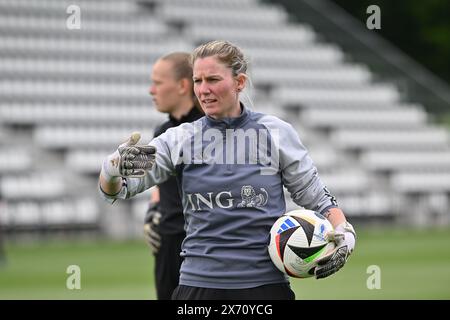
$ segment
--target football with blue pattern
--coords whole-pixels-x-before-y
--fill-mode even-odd
[[[301,278],[308,278],[314,276],[314,272],[316,265],[316,261],[334,249],[335,244],[327,240],[326,234],[333,229],[332,225],[325,217],[314,211],[303,209],[291,211],[278,218],[272,227],[270,233],[269,253],[272,260],[276,267],[282,272],[292,277]]]

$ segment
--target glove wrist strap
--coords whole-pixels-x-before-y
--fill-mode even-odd
[[[355,246],[356,238],[356,233],[353,227],[350,223],[346,221],[338,225],[335,229],[336,231],[341,232],[343,233],[345,238],[345,242],[348,248],[349,254],[350,255],[353,251]]]
[[[347,232],[352,233],[356,240],[356,233],[353,226],[347,221],[344,222],[335,227],[335,230],[338,231],[343,232],[343,233]]]
[[[110,174],[105,166],[105,162],[103,162],[101,171],[100,173],[105,180],[109,183],[117,181],[118,181],[122,178],[120,176],[112,175]],[[108,161],[108,159],[104,160],[107,161]]]

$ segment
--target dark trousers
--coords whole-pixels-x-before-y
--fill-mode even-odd
[[[173,291],[172,300],[295,300],[295,294],[291,289],[289,284],[285,283],[278,283],[276,284],[269,284],[253,288],[239,289],[223,289],[203,288],[180,285]]]
[[[168,235],[161,235],[161,246],[159,252],[155,256],[155,277],[157,297],[158,300],[170,300],[174,289],[178,286],[179,280],[179,271],[181,266],[182,260],[180,256],[181,248],[181,244],[185,237],[184,233],[180,234]]]

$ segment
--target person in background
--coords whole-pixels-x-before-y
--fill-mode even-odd
[[[157,299],[164,300],[170,299],[173,291],[178,284],[179,278],[179,271],[182,260],[180,256],[182,242],[185,237],[183,210],[181,198],[176,177],[172,177],[160,184],[153,190],[150,203],[145,217],[144,234],[149,245],[155,257],[155,268],[154,273],[156,288]],[[154,137],[158,137],[168,129],[186,122],[191,122],[203,116],[203,113],[199,107],[193,91],[192,70],[190,63],[190,54],[183,52],[175,52],[164,56],[157,60],[152,69],[151,82],[149,92],[158,111],[168,114],[168,120],[155,129]]]

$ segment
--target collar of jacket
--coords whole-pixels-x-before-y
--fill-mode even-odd
[[[240,102],[241,109],[241,113],[238,117],[230,118],[215,119],[209,116],[205,116],[208,126],[214,127],[227,128],[233,127],[234,128],[242,126],[248,119],[250,115],[250,114],[247,108],[241,103]]]
[[[202,114],[196,106],[193,106],[189,112],[188,114],[184,115],[179,119],[174,118],[173,116],[169,114],[169,121],[175,126],[177,126],[182,123],[188,122],[192,122],[196,120],[202,116]]]

